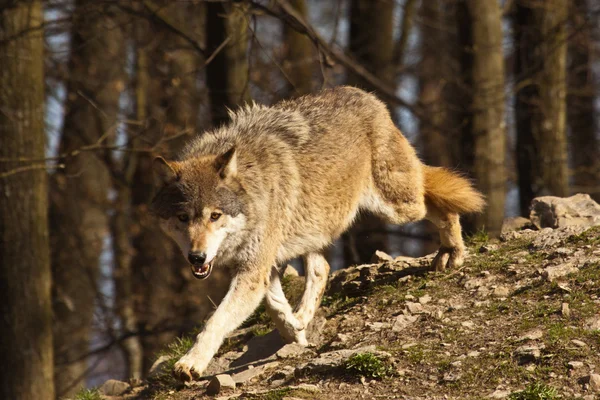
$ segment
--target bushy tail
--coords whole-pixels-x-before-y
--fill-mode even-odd
[[[447,169],[439,167],[424,166],[425,197],[427,201],[431,203],[443,212],[463,214],[468,213],[481,212],[485,205],[485,199],[482,193],[481,193],[474,188],[469,180],[458,174]]]

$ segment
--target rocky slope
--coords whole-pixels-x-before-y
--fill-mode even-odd
[[[531,219],[509,220],[500,240],[489,241],[483,234],[469,239],[469,255],[463,268],[436,274],[427,269],[432,257],[395,259],[380,253],[374,264],[351,267],[333,274],[319,314],[311,326],[309,348],[283,344],[260,309],[252,319],[228,339],[211,366],[206,380],[183,385],[171,379],[169,367],[191,342],[182,340],[172,346],[158,362],[149,381],[133,386],[109,381],[101,390],[103,398],[118,399],[306,399],[466,399],[475,398],[552,399],[600,399],[600,226],[600,206],[581,194],[568,199],[542,198],[534,200]],[[286,289],[290,298],[298,298],[302,286],[302,277],[287,277]]]

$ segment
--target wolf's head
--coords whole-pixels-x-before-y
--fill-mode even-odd
[[[214,263],[223,252],[231,235],[244,229],[246,221],[246,208],[245,193],[237,178],[237,157],[235,147],[222,154],[203,156],[179,162],[168,162],[160,156],[154,160],[154,169],[161,182],[161,187],[151,203],[151,211],[160,218],[161,228],[175,240],[190,264],[194,276],[199,279],[205,279],[210,275]]]

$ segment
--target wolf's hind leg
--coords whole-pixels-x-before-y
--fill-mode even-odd
[[[320,304],[322,296],[326,287],[330,267],[324,256],[319,253],[309,253],[304,257],[305,263],[305,273],[306,279],[304,293],[295,313],[295,315],[300,322],[305,328],[310,323],[314,316],[316,311]]]
[[[428,202],[426,219],[434,223],[439,231],[441,246],[437,254],[432,263],[432,267],[437,271],[442,271],[447,268],[459,267],[463,264],[464,258],[464,245],[461,233],[461,227],[458,213],[444,212]]]
[[[283,338],[288,342],[295,342],[304,345],[308,344],[306,339],[304,327],[293,314],[292,309],[282,289],[279,272],[274,265],[271,270],[270,285],[267,291],[266,298],[266,307],[267,311],[271,317]]]

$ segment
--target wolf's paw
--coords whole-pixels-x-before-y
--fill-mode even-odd
[[[463,264],[464,258],[464,250],[459,248],[455,248],[441,247],[439,250],[432,263],[432,268],[436,271],[443,271],[447,268],[454,268],[459,267]]]
[[[302,330],[294,332],[294,342],[302,346],[308,346],[309,344],[306,338],[306,330]]]
[[[180,360],[175,363],[173,371],[174,376],[181,381],[190,381],[196,379],[200,377],[205,368],[199,360],[195,357],[188,355],[184,355]]]

